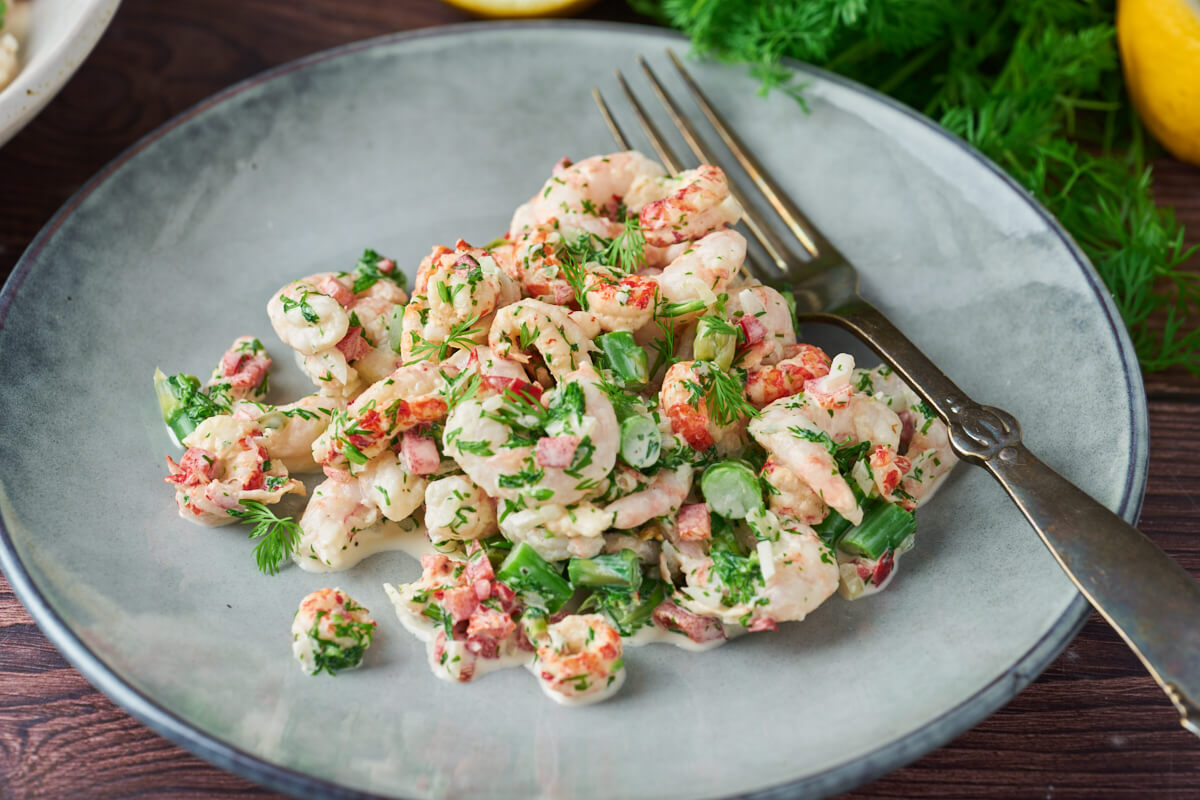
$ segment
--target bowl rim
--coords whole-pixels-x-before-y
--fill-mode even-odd
[[[21,67],[11,83],[0,90],[0,148],[27,125],[62,89],[90,54],[116,15],[121,0],[82,0],[83,7],[63,37],[33,61],[26,61],[27,42],[21,41]]]

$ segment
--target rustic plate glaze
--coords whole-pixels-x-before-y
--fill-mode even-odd
[[[639,27],[540,23],[449,28],[370,41],[306,59],[234,87],[164,126],[120,157],[67,204],[26,253],[0,297],[0,565],[44,631],[91,681],[149,726],[221,766],[289,792],[326,796],[623,798],[822,795],[873,778],[947,741],[998,708],[1038,674],[1072,637],[1088,609],[1020,516],[986,475],[963,465],[919,516],[918,543],[891,589],[859,603],[834,598],[805,621],[701,655],[657,645],[628,651],[629,681],[614,701],[580,710],[557,707],[518,669],[456,687],[431,677],[419,644],[395,622],[380,584],[417,576],[414,560],[392,552],[328,579],[289,568],[273,579],[258,574],[243,529],[203,530],[179,519],[162,478],[170,446],[150,385],[154,367],[203,374],[235,334],[254,333],[277,355],[276,397],[297,396],[306,386],[269,327],[263,307],[274,289],[296,276],[350,266],[365,245],[413,266],[433,243],[491,240],[562,155],[580,157],[612,149],[587,91],[596,83],[616,97],[612,71],[644,52],[673,81],[662,50],[687,44],[671,34]],[[1013,411],[1026,424],[1025,439],[1043,459],[1131,521],[1138,511],[1146,474],[1146,413],[1139,369],[1117,315],[1092,268],[1056,223],[985,159],[910,111],[845,81],[801,67],[811,114],[780,93],[763,99],[741,69],[696,63],[694,73],[771,171],[864,273],[864,291],[973,396]],[[290,655],[288,626],[299,598],[321,585],[340,585],[374,611],[382,627],[363,669],[332,678],[304,676]],[[834,334],[813,328],[807,338],[836,347]]]

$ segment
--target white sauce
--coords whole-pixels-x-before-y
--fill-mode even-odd
[[[397,523],[385,519],[356,533],[353,539],[330,564],[323,563],[319,559],[300,556],[294,560],[305,572],[324,573],[349,569],[364,559],[379,552],[398,551],[406,553],[419,561],[420,557],[427,554],[457,552],[456,542],[448,542],[441,550],[429,541],[424,526],[411,517]]]
[[[559,704],[568,707],[577,707],[589,705],[604,701],[616,693],[624,683],[627,671],[623,667],[613,675],[610,683],[604,689],[580,695],[567,696],[554,692],[542,681],[538,681],[539,685],[545,695]],[[531,662],[525,666],[536,675],[536,665]]]

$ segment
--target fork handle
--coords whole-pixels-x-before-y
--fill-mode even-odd
[[[984,467],[1005,489],[1071,580],[1129,645],[1176,706],[1183,727],[1200,737],[1200,585],[1147,537],[1035,457],[1022,443],[1019,422],[1006,411],[974,402],[877,309],[861,300],[828,314],[808,314],[804,316],[849,328],[884,358],[947,422],[954,451],[965,460]]]

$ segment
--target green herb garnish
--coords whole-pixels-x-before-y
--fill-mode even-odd
[[[275,575],[281,563],[288,559],[295,550],[301,535],[300,525],[290,517],[279,518],[269,507],[258,501],[244,500],[239,502],[245,509],[229,509],[228,514],[254,526],[248,537],[252,540],[259,540],[254,550],[256,561],[260,571],[269,575]]]

